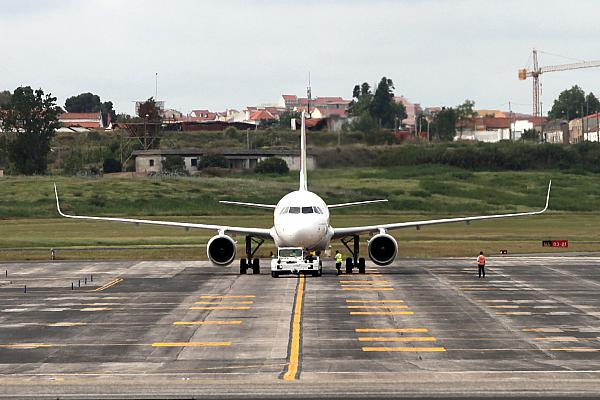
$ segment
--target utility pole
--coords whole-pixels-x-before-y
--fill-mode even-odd
[[[511,102],[509,101],[509,140],[514,141],[512,123],[512,113]]]
[[[158,94],[158,74],[156,71],[155,76],[155,96],[154,98],[156,102],[158,98],[157,92]]]

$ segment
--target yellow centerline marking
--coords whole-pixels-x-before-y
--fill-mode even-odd
[[[223,304],[230,305],[252,304],[255,302],[251,301],[224,301],[218,302],[212,301],[198,301],[200,302],[196,302],[193,304],[202,305],[225,305]]]
[[[581,352],[596,352],[600,351],[600,349],[598,348],[589,348],[581,347],[578,347],[574,348],[552,348],[548,350],[553,351],[562,351]]]
[[[233,320],[231,321],[177,321],[172,324],[174,325],[237,325],[241,324],[241,320]]]
[[[354,332],[361,333],[422,333],[429,332],[429,330],[425,328],[357,328]]]
[[[409,307],[405,305],[395,306],[397,305],[376,305],[372,306],[364,305],[355,305],[353,306],[346,306],[346,308],[351,309],[406,309]]]
[[[366,352],[444,352],[447,350],[443,347],[363,347],[362,350]]]
[[[248,310],[252,307],[244,306],[193,306],[189,308],[192,310]]]
[[[45,348],[51,347],[53,346],[49,344],[37,343],[23,343],[19,344],[0,344],[0,348],[24,349],[28,349]]]
[[[295,303],[292,326],[289,363],[287,371],[283,376],[283,380],[289,381],[297,379],[299,364],[301,333],[301,328],[302,306],[304,293],[305,279],[305,275],[300,275],[299,280]]]
[[[389,281],[387,280],[361,280],[357,279],[355,280],[344,280],[338,281],[342,284],[364,284],[376,282],[379,283],[389,283]]]
[[[229,342],[156,342],[151,345],[154,347],[208,347],[225,346],[229,346],[233,343]]]
[[[248,295],[232,296],[212,295],[203,295],[199,297],[205,299],[210,299],[235,298],[254,298],[257,296],[252,295]]]
[[[111,287],[123,281],[123,279],[121,278],[116,278],[111,281],[100,287],[93,290],[93,291],[97,292],[102,291]]]
[[[518,305],[497,305],[495,306],[487,306],[490,308],[507,309],[517,309],[522,307]]]
[[[358,340],[363,342],[368,341],[383,342],[387,341],[396,342],[401,342],[424,341],[436,341],[436,337],[359,337]]]
[[[496,312],[496,315],[532,315],[532,313],[530,312]]]
[[[569,342],[578,341],[579,339],[575,337],[571,336],[567,336],[563,337],[557,336],[559,337],[539,337],[535,338],[535,340],[542,341],[552,341],[565,342]]]
[[[380,287],[376,288],[368,287],[370,288],[358,287],[342,287],[341,290],[348,291],[390,291],[395,289],[391,287]]]
[[[373,312],[370,311],[366,312],[350,312],[350,315],[413,315],[414,313],[415,312],[409,311],[399,311],[379,312]]]
[[[106,307],[86,307],[88,308],[83,308],[79,310],[82,311],[89,312],[100,311],[107,311],[112,310],[112,308]]]
[[[404,303],[404,301],[402,300],[346,300],[347,303]]]

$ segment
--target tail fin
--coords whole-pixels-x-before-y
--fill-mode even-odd
[[[301,145],[300,168],[300,184],[299,191],[307,191],[307,158],[306,135],[305,112],[303,110],[301,117]]]

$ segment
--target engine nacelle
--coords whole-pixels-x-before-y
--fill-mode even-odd
[[[207,253],[208,257],[215,265],[226,266],[232,263],[236,256],[236,242],[230,237],[226,235],[217,235],[210,239],[207,245]]]
[[[381,233],[372,237],[368,243],[368,251],[370,259],[376,264],[382,266],[388,265],[394,261],[398,251],[397,241],[390,235]]]

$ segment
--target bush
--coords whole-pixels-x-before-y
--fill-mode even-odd
[[[106,173],[114,173],[121,172],[122,170],[122,166],[121,162],[113,158],[105,158],[103,164],[103,172]]]
[[[266,173],[285,174],[289,173],[289,168],[287,164],[283,159],[275,157],[271,157],[259,162],[255,169],[255,173]]]
[[[176,174],[187,173],[185,166],[185,162],[183,157],[175,155],[167,155],[162,162],[162,169],[164,173],[174,173]]]
[[[207,154],[200,159],[198,163],[198,169],[213,168],[227,168],[228,164],[226,158],[221,154]]]

